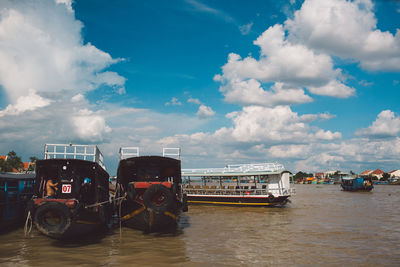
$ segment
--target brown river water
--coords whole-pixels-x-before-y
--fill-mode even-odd
[[[119,228],[112,233],[68,243],[53,240],[40,234],[35,230],[26,238],[22,227],[0,236],[0,266],[163,266],[354,266],[400,266],[400,186],[376,185],[372,192],[342,192],[339,185],[296,185],[296,195],[291,198],[292,202],[283,208],[194,206],[189,206],[189,212],[182,216],[180,222],[181,229],[174,235],[164,235],[144,234],[139,231],[123,228],[121,234]]]

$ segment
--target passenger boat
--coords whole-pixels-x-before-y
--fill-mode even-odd
[[[342,190],[345,191],[371,191],[373,188],[374,187],[371,179],[370,178],[356,177],[358,178],[348,177],[342,177],[341,186]]]
[[[103,157],[98,147],[93,145],[51,144],[45,144],[45,160],[37,160],[36,166],[35,190],[31,205],[31,211],[36,228],[42,233],[50,237],[60,239],[66,239],[73,238],[111,227],[112,213],[113,206],[110,200],[108,180],[109,176],[103,163]]]
[[[34,181],[35,175],[30,173],[28,174],[4,173],[0,173],[0,231],[10,226],[17,225],[21,222],[26,218],[27,202],[32,198],[34,186]]]
[[[118,208],[120,220],[125,226],[147,232],[172,232],[176,230],[179,216],[182,211],[187,211],[187,205],[182,191],[181,164],[179,159],[180,155],[180,149],[176,149],[171,152],[167,149],[163,149],[163,156],[139,156],[139,148],[135,147],[126,147],[120,149],[120,159],[117,173],[116,194],[116,198],[120,200],[123,196],[127,196],[119,204]],[[177,155],[178,159],[168,157]]]
[[[183,169],[182,173],[184,184],[184,191],[187,195],[189,204],[210,204],[221,205],[244,206],[268,206],[283,205],[287,203],[289,197],[296,192],[290,182],[290,172],[285,169],[283,165],[276,163],[259,163],[255,164],[247,164],[229,165],[224,168],[194,169]]]

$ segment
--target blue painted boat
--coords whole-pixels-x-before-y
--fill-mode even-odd
[[[374,187],[371,179],[370,178],[356,177],[358,178],[348,177],[343,177],[341,183],[342,190],[347,191],[371,191],[373,188]]]
[[[0,173],[0,231],[12,225],[16,225],[24,220],[25,216],[26,207],[28,202],[32,197],[34,189],[34,182],[35,174],[26,174],[4,173]]]

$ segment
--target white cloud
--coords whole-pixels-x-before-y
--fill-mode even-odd
[[[9,99],[13,104],[21,96],[26,95],[30,87],[39,92],[52,92],[66,90],[75,92],[93,90],[103,83],[119,91],[123,90],[125,79],[114,72],[102,72],[106,67],[119,61],[112,58],[109,54],[98,49],[90,43],[84,44],[81,35],[82,23],[74,18],[74,12],[70,12],[71,1],[57,1],[63,4],[56,4],[54,0],[34,1],[0,1],[0,83],[4,89]]]
[[[90,142],[99,142],[104,140],[104,134],[111,133],[111,127],[107,126],[104,118],[87,109],[78,110],[78,114],[77,114],[71,118],[73,126],[78,138],[83,141]]]
[[[336,117],[336,115],[332,114],[328,113],[330,112],[327,112],[319,114],[320,119],[323,121],[331,119]]]
[[[211,117],[215,115],[215,111],[213,111],[211,107],[201,104],[199,107],[198,112],[196,114],[199,118],[203,118],[202,119]]]
[[[170,102],[166,102],[165,105],[168,106],[181,106],[182,104],[179,100],[178,98],[174,97],[172,97]]]
[[[389,70],[400,71],[400,33],[398,29],[395,35],[388,32],[383,32],[377,28],[377,20],[373,12],[373,3],[369,0],[352,1],[338,0],[323,1],[315,0],[306,0],[303,4],[300,10],[295,12],[294,19],[289,19],[285,22],[285,26],[289,33],[289,40],[306,44],[308,47],[344,58],[351,58],[359,61],[362,67],[369,70]]]
[[[67,8],[70,12],[73,12],[72,3],[73,0],[56,0],[54,1],[58,4],[65,4]]]
[[[242,108],[243,110],[234,114],[231,117],[235,126],[232,131],[232,135],[237,141],[244,142],[280,142],[285,141],[302,142],[309,138],[308,129],[309,131],[309,126],[303,121],[304,119],[291,110],[289,106],[278,106],[274,108],[269,108],[257,106],[250,106]]]
[[[244,25],[239,26],[239,29],[242,35],[246,35],[249,34],[254,23],[252,22],[249,23]]]
[[[200,1],[196,0],[184,0],[193,7],[195,11],[211,14],[217,17],[218,18],[222,19],[227,22],[231,23],[235,22],[234,17],[233,19],[230,15],[223,11],[212,7],[205,4]]]
[[[278,146],[273,146],[269,148],[268,153],[269,153],[271,157],[280,159],[281,158],[303,158],[307,156],[310,151],[310,146],[306,145],[280,145]]]
[[[351,88],[336,80],[333,80],[326,84],[318,87],[310,86],[308,88],[310,92],[315,94],[328,96],[340,98],[347,98],[355,94],[355,89]]]
[[[220,91],[225,95],[225,101],[232,103],[238,103],[244,105],[250,105],[273,106],[280,105],[297,104],[311,102],[312,98],[304,93],[304,90],[299,88],[284,88],[284,83],[277,83],[270,87],[271,90],[264,90],[261,85],[257,80],[253,79],[245,80],[233,79],[228,81],[228,83],[220,87]]]
[[[80,93],[76,95],[71,98],[71,101],[74,102],[80,102],[85,100],[85,97],[81,94]]]
[[[197,104],[200,105],[201,103],[199,99],[194,98],[190,97],[187,101],[189,103]]]
[[[44,98],[40,96],[32,89],[31,88],[28,95],[19,97],[14,105],[10,104],[7,106],[5,110],[0,110],[0,117],[2,117],[6,115],[18,115],[27,111],[32,111],[36,109],[41,108],[48,106],[51,102],[51,100]]]
[[[215,75],[214,80],[222,83],[220,90],[225,96],[232,92],[236,95],[241,95],[237,91],[244,90],[249,91],[249,87],[252,88],[252,93],[258,95],[263,92],[259,85],[262,83],[271,83],[278,82],[283,85],[283,88],[297,88],[297,94],[302,94],[301,88],[306,87],[314,94],[345,98],[354,94],[354,89],[348,87],[340,81],[341,71],[338,69],[334,69],[332,60],[329,55],[315,52],[300,44],[295,44],[286,39],[284,30],[282,25],[276,24],[265,31],[254,43],[261,48],[261,55],[259,60],[252,57],[247,57],[243,59],[235,53],[231,53],[228,58],[228,62],[222,67],[223,71],[223,75]],[[303,101],[309,102],[310,98],[303,95]]]
[[[315,135],[316,138],[322,140],[329,140],[340,139],[342,136],[340,132],[335,132],[333,133],[330,131],[319,130]]]
[[[372,124],[372,125],[367,128],[361,129],[356,132],[356,136],[366,136],[382,138],[389,137],[394,137],[399,135],[400,131],[400,117],[395,115],[392,111],[388,110],[384,110],[379,114],[377,118]]]

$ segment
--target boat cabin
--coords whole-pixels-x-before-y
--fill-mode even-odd
[[[33,194],[35,174],[24,174],[4,173],[0,173],[0,231],[5,227],[21,221],[25,218],[25,212],[27,205],[27,203],[31,198]]]

